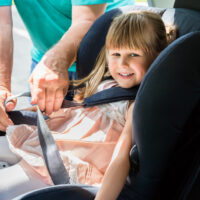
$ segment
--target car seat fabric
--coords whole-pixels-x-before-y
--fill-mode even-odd
[[[166,9],[162,16],[163,21],[167,24],[173,24],[177,25],[178,29],[178,35],[179,37],[188,33],[194,31],[200,30],[200,12],[199,12],[192,10],[180,8],[172,8],[170,9]]]
[[[200,103],[194,109],[186,124],[186,125],[181,135],[178,140],[176,147],[173,153],[172,157],[168,163],[167,168],[165,172],[164,178],[160,191],[159,189],[159,194],[160,198],[158,199],[166,200],[170,199],[171,200],[185,199],[192,200],[198,200],[200,196],[199,185],[200,187],[200,150],[199,146],[200,136]]]
[[[200,49],[200,32],[190,33],[180,38],[164,50],[151,66],[144,79],[140,87],[136,98],[133,116],[133,137],[138,149],[139,157],[139,171],[132,176],[128,177],[130,178],[121,194],[122,199],[155,199],[155,195],[158,191],[161,182],[167,165],[174,150],[177,142],[183,131],[184,127],[194,108],[198,105],[200,98],[200,76],[199,59],[198,57]]]
[[[186,0],[175,0],[174,7],[175,8],[186,8],[194,10],[198,10],[199,12],[200,8],[200,1],[196,0],[184,1]]]
[[[55,186],[41,189],[30,192],[19,196],[11,200],[56,200],[54,199],[65,200],[67,199],[72,200],[93,200],[98,189],[97,187],[92,187],[84,185],[57,185],[59,186]]]

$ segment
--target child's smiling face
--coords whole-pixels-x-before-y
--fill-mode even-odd
[[[153,60],[152,56],[148,54],[148,55],[143,52],[143,51],[135,49],[131,49],[123,48],[121,49],[109,49],[108,52],[108,66],[111,76],[116,80],[120,87],[125,88],[130,88],[132,87],[140,84],[144,76],[147,71]]]

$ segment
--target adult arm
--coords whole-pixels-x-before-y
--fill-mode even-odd
[[[72,6],[72,24],[68,30],[57,44],[44,55],[40,63],[36,67],[31,76],[29,80],[31,89],[32,99],[32,104],[37,103],[41,110],[45,111],[47,114],[51,114],[54,111],[58,110],[61,106],[63,99],[67,92],[69,83],[68,73],[68,69],[73,63],[76,59],[77,52],[80,42],[95,20],[105,12],[106,6],[108,4],[104,3],[106,4],[90,5]]]
[[[11,120],[9,118],[5,111],[4,104],[5,99],[9,96],[11,95],[11,76],[13,60],[13,43],[12,28],[12,24],[11,7],[9,6],[0,6],[0,117],[0,130],[1,130],[5,131],[6,127],[13,124]],[[7,104],[7,110],[11,110],[15,107],[15,103],[14,101],[12,102]]]
[[[113,157],[111,162],[107,170],[103,179],[102,185],[96,196],[95,200],[116,200],[123,187],[129,172],[130,167],[129,156],[130,150],[132,146],[132,119],[133,103],[129,108],[126,121],[125,126],[121,135],[114,151]]]

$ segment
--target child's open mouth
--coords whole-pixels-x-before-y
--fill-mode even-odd
[[[133,76],[135,74],[133,73],[119,73],[120,77],[123,78],[129,78]]]

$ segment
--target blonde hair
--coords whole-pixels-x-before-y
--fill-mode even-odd
[[[112,48],[121,49],[119,48],[139,49],[146,53],[146,54],[150,54],[154,56],[161,52],[169,43],[167,35],[166,30],[164,23],[159,15],[153,12],[147,11],[133,11],[128,13],[120,15],[114,19],[107,35],[106,40],[106,49]]]
[[[108,71],[107,64],[105,47],[104,45],[97,58],[96,63],[94,68],[89,75],[84,78],[80,80],[73,80],[72,83],[73,85],[78,86],[84,84],[85,84],[85,87],[81,89],[78,90],[76,95],[75,98],[76,101],[82,101],[84,97],[85,98],[94,94],[98,86],[104,77],[109,77],[110,75]]]
[[[80,100],[94,94],[98,86],[104,77],[109,76],[109,73],[107,65],[107,50],[111,48],[118,49],[124,48],[133,49],[140,49],[145,53],[150,55],[154,58],[171,42],[177,37],[172,35],[176,35],[175,26],[170,28],[170,33],[167,33],[165,26],[161,18],[158,14],[152,12],[146,11],[133,11],[128,13],[122,14],[114,18],[114,19],[107,33],[105,45],[102,49],[96,61],[95,67],[90,74],[86,77],[80,80],[72,81],[75,86],[85,83],[85,88],[79,91],[79,100]],[[78,100],[78,98],[75,99]]]

